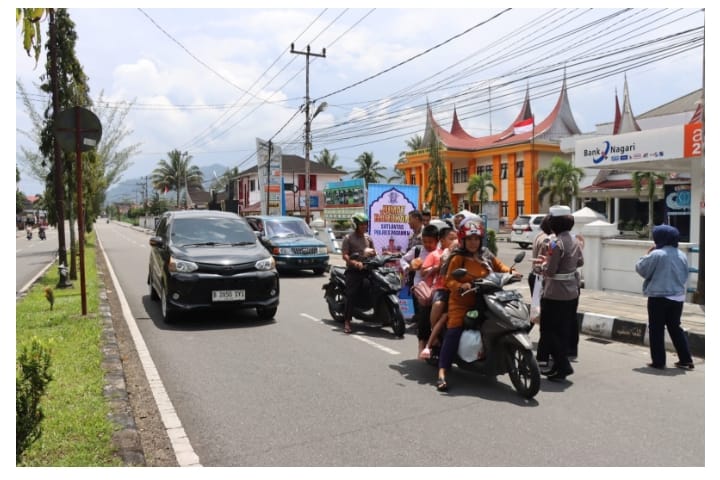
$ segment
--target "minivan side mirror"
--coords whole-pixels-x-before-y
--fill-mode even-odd
[[[154,236],[149,239],[149,243],[151,247],[162,248],[165,244],[165,243],[162,237],[158,236]]]

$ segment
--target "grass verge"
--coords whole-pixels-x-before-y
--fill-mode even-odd
[[[99,300],[99,287],[96,266],[96,247],[94,235],[89,235],[84,248],[87,315],[82,315],[80,273],[70,289],[55,289],[59,279],[57,268],[52,268],[32,286],[27,295],[16,303],[16,352],[34,336],[50,347],[52,379],[41,402],[45,417],[42,423],[42,435],[25,453],[19,466],[122,466],[111,437],[118,427],[109,419],[110,407],[103,394],[105,383],[102,365],[102,320],[98,312]],[[45,296],[45,287],[52,287],[55,297],[53,310]]]

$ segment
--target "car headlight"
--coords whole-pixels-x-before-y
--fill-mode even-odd
[[[293,255],[293,253],[292,248],[286,247],[274,247],[272,253],[275,255]]]
[[[317,249],[317,253],[320,254],[327,254],[328,252],[327,247],[318,247]]]
[[[178,259],[172,256],[169,258],[168,268],[170,272],[186,273],[190,273],[197,270],[198,268],[197,264],[193,262]]]
[[[264,259],[263,259],[256,262],[255,265],[256,269],[262,271],[266,271],[271,270],[275,268],[275,261],[273,257],[269,257]]]

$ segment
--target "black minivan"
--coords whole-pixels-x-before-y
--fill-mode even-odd
[[[154,235],[149,241],[151,248],[148,277],[149,293],[152,300],[160,300],[163,319],[170,324],[179,313],[199,309],[255,308],[259,317],[265,319],[274,318],[279,304],[279,278],[274,259],[260,242],[246,220],[233,213],[210,210],[184,210],[164,213],[159,222]]]

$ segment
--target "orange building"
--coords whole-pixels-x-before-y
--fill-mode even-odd
[[[535,175],[537,171],[550,165],[552,158],[559,157],[571,160],[570,156],[560,151],[560,139],[581,133],[573,117],[567,94],[566,81],[563,81],[558,100],[554,108],[545,119],[537,124],[531,110],[529,88],[526,92],[525,100],[515,120],[500,133],[482,137],[474,137],[464,130],[454,110],[452,126],[449,131],[440,126],[433,117],[431,107],[427,108],[426,126],[420,151],[406,152],[406,159],[396,167],[405,174],[405,183],[419,185],[422,205],[431,199],[424,196],[428,183],[428,173],[431,163],[429,156],[429,144],[432,131],[438,140],[441,158],[445,166],[453,212],[475,205],[466,193],[470,176],[484,172],[491,173],[492,182],[497,188],[490,199],[499,203],[499,219],[506,224],[520,214],[545,211],[549,205],[540,205],[538,201],[539,186]]]

